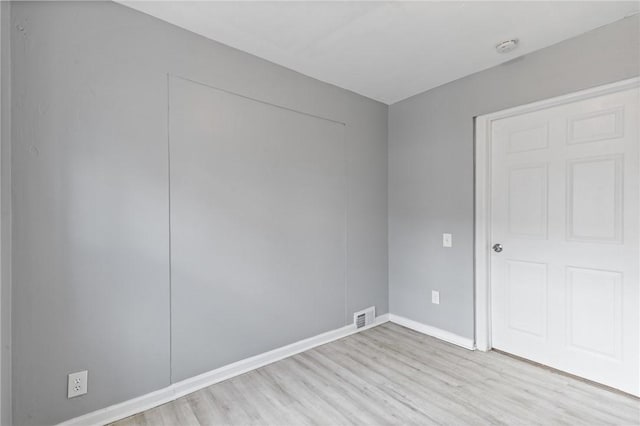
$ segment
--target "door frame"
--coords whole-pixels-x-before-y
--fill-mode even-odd
[[[490,221],[491,215],[491,138],[490,129],[493,121],[536,111],[634,88],[640,87],[640,77],[628,79],[575,92],[475,117],[475,226],[474,269],[475,291],[475,346],[478,350],[487,351],[492,348],[491,335],[491,289],[490,282],[491,272],[490,263],[491,225]]]

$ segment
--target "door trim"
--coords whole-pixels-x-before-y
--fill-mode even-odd
[[[491,173],[491,136],[489,132],[493,121],[578,101],[634,88],[640,87],[640,77],[633,78],[580,91],[476,117],[475,122],[475,242],[474,252],[475,308],[475,345],[478,350],[487,351],[492,348],[491,337],[491,321],[490,254],[491,216],[490,205],[491,195],[490,191]]]

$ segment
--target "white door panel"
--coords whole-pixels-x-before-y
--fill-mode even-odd
[[[639,199],[638,102],[640,93],[637,88],[502,119],[491,122],[491,244],[500,243],[504,251],[491,254],[491,306],[493,347],[635,394],[640,395],[639,306],[640,220]]]

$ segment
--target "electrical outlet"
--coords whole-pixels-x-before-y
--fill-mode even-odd
[[[439,304],[440,302],[439,295],[439,291],[432,290],[432,303],[435,304]]]
[[[78,372],[69,374],[68,377],[68,399],[73,398],[87,393],[88,377],[88,370]]]
[[[443,247],[448,247],[446,248],[452,247],[452,234],[448,233],[444,233],[442,237],[443,238],[442,241]]]

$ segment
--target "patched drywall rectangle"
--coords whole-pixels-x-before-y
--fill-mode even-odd
[[[345,324],[346,165],[343,124],[270,104],[176,77],[169,77],[169,108],[172,334],[172,381],[181,380]]]

